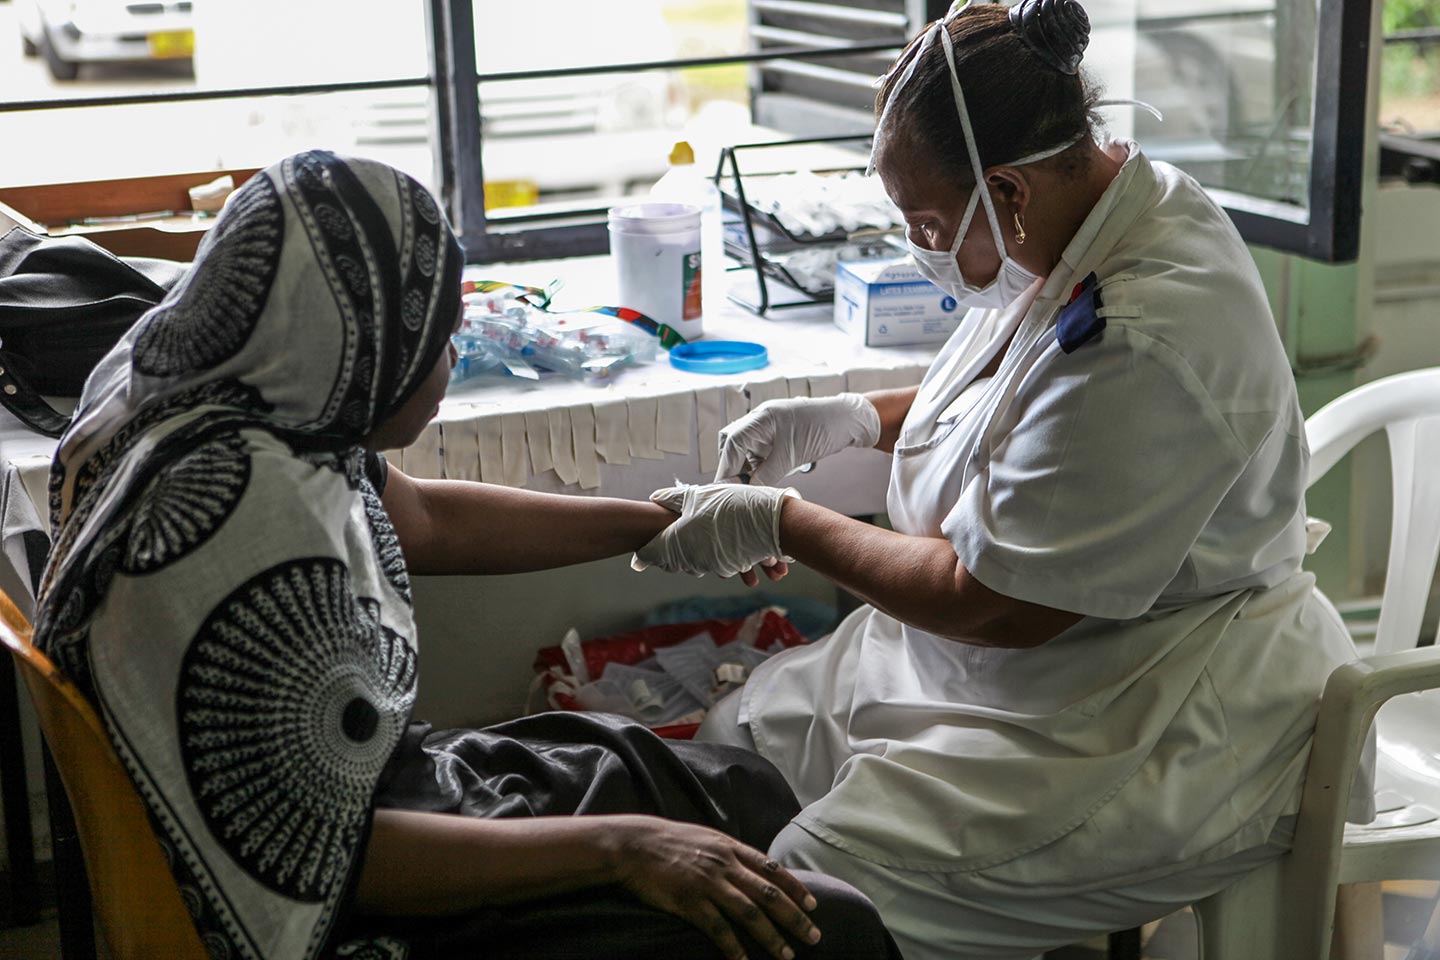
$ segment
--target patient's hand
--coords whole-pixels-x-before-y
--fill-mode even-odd
[[[738,574],[752,587],[758,580],[753,568],[760,565],[771,579],[780,579],[788,569],[779,544],[779,515],[785,498],[800,496],[792,489],[726,484],[680,485],[655,491],[650,499],[681,515],[678,519],[635,553],[631,566],[640,571],[652,565],[671,572],[681,572],[699,576],[712,572],[726,578]]]
[[[743,960],[746,955],[734,932],[740,926],[779,960],[789,960],[795,956],[784,933],[803,943],[815,943],[821,934],[804,912],[815,907],[815,901],[798,879],[770,857],[724,834],[706,827],[649,817],[615,817],[619,830],[620,884],[645,903],[685,919],[707,934],[727,957]]]

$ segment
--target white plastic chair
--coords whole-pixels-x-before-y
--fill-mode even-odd
[[[1353,390],[1317,411],[1305,424],[1312,455],[1308,480],[1311,485],[1365,437],[1384,428],[1389,438],[1393,494],[1391,542],[1375,654],[1337,667],[1324,688],[1292,852],[1197,905],[1202,960],[1325,960],[1334,928],[1337,885],[1393,879],[1440,879],[1440,646],[1415,649],[1440,546],[1440,367],[1384,378]],[[1352,778],[1376,712],[1390,700],[1377,725],[1376,820],[1366,826],[1348,825],[1344,821]]]

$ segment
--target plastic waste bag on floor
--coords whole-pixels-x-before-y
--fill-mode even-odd
[[[545,706],[531,702],[534,709],[589,710],[618,713],[646,723],[662,736],[687,739],[693,735],[710,704],[743,681],[753,667],[777,651],[807,642],[794,625],[778,611],[768,607],[743,618],[703,620],[659,625],[582,642],[573,630],[560,645],[540,649],[533,664],[537,675],[531,694],[543,694]]]

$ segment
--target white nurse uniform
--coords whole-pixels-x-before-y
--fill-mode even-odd
[[[1319,693],[1331,669],[1355,654],[1338,617],[1300,567],[1306,544],[1303,492],[1307,455],[1295,387],[1254,263],[1228,218],[1190,177],[1128,145],[1124,165],[1051,274],[1004,311],[971,311],[924,378],[896,447],[887,508],[896,531],[949,540],[963,565],[986,586],[1007,596],[1081,614],[1083,620],[1037,649],[992,649],[944,639],[862,606],[823,642],[785,652],[760,667],[740,695],[739,716],[760,752],[780,767],[806,807],[778,843],[788,859],[844,875],[873,898],[911,960],[926,956],[1025,957],[1088,930],[1139,922],[1134,891],[1161,890],[1138,911],[1156,917],[1280,852],[1299,798]],[[1056,318],[1092,272],[1100,304],[1078,336],[1057,336]],[[994,377],[975,378],[1009,342]],[[1107,914],[1104,904],[1122,889],[1124,903]]]

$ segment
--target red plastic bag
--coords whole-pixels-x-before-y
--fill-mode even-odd
[[[680,643],[702,633],[709,633],[718,646],[738,641],[766,650],[778,640],[786,648],[807,642],[795,626],[776,609],[768,608],[742,619],[708,620],[659,625],[619,634],[582,641],[581,648],[590,677],[600,677],[607,663],[614,662],[633,665],[653,657],[655,649]],[[557,645],[539,649],[533,666],[537,674],[537,683],[551,705],[564,710],[582,710],[571,694],[575,683],[562,648]],[[676,739],[691,739],[700,724],[690,723],[653,728],[659,736]]]

